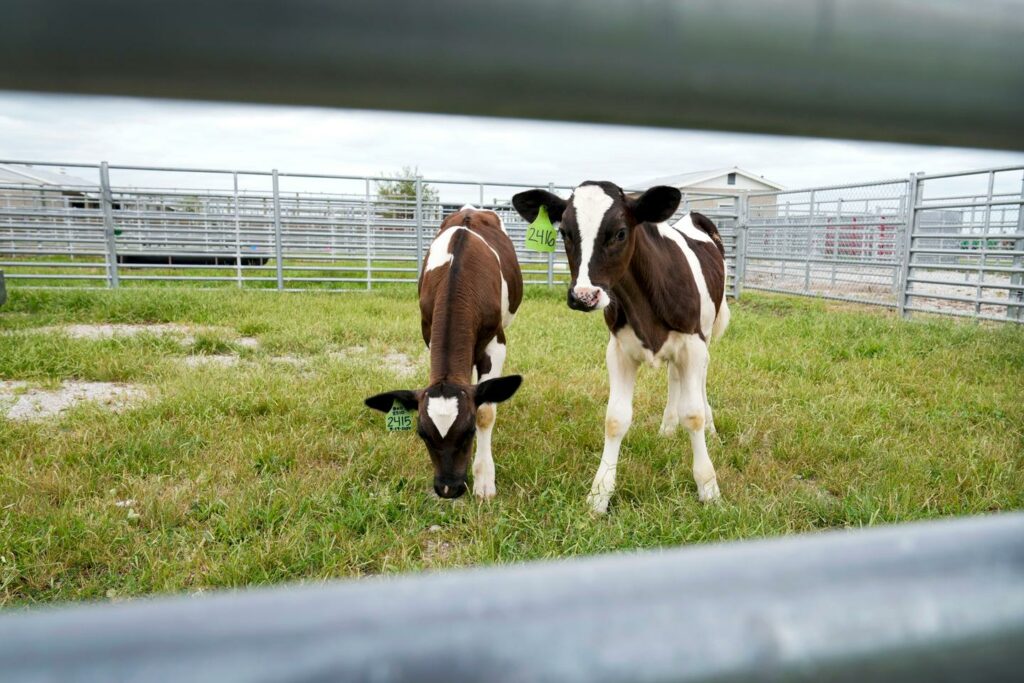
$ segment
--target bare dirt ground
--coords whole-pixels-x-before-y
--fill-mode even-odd
[[[0,409],[7,418],[13,420],[33,420],[54,417],[84,402],[95,402],[110,410],[117,412],[126,409],[135,402],[145,397],[148,393],[141,387],[118,383],[70,381],[65,381],[56,389],[35,388],[23,381],[0,381]]]

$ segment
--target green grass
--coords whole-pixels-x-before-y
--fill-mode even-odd
[[[432,496],[429,458],[413,433],[385,433],[382,415],[363,408],[362,397],[384,390],[421,385],[427,377],[413,288],[397,287],[373,294],[281,294],[273,292],[159,288],[118,291],[45,291],[15,288],[0,315],[0,377],[51,386],[66,378],[137,383],[151,388],[153,398],[122,414],[83,404],[57,419],[24,423],[0,419],[0,604],[107,598],[568,556],[606,551],[736,539],[1024,508],[1024,330],[943,320],[900,321],[888,312],[779,296],[744,295],[725,339],[713,346],[710,394],[720,433],[709,445],[725,501],[716,506],[698,504],[685,432],[669,440],[657,435],[666,392],[665,370],[640,372],[633,427],[624,443],[617,492],[607,518],[593,518],[584,504],[601,449],[607,383],[603,362],[606,333],[601,319],[567,310],[562,289],[531,288],[509,337],[508,371],[526,375],[521,392],[499,409],[495,438],[498,499],[485,505],[467,497],[451,503]],[[191,323],[226,327],[199,335],[191,348],[156,335],[100,340],[72,339],[36,328],[72,322]],[[380,363],[374,350],[405,353],[421,363],[415,379],[402,380]],[[240,366],[185,368],[184,355],[237,352],[245,359]],[[236,335],[256,336],[261,346],[254,350],[235,346]],[[307,368],[272,361],[280,354],[302,356]],[[132,510],[114,505],[125,498],[138,501]]]

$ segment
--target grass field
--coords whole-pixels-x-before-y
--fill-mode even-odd
[[[606,551],[736,539],[1024,508],[1024,329],[940,320],[900,321],[888,312],[779,296],[745,294],[724,339],[713,347],[709,390],[720,434],[708,443],[725,500],[710,507],[697,503],[686,433],[665,440],[657,435],[666,393],[665,371],[641,371],[632,429],[624,444],[615,499],[608,517],[593,518],[584,503],[601,451],[607,382],[603,362],[606,333],[601,319],[567,310],[562,289],[532,288],[510,333],[507,371],[526,375],[522,390],[499,410],[495,435],[498,499],[484,505],[467,496],[453,503],[433,497],[429,459],[413,432],[387,434],[382,416],[363,407],[362,398],[385,389],[420,387],[427,379],[414,293],[408,286],[371,294],[293,294],[160,288],[111,292],[14,289],[0,316],[0,378],[53,388],[66,379],[122,382],[146,388],[151,396],[121,414],[85,403],[56,418],[31,421],[0,420],[0,604],[97,599],[556,557]],[[70,338],[54,326],[99,322],[205,325],[187,343],[154,333],[107,339]],[[405,354],[416,363],[414,375],[401,378],[381,354]],[[186,364],[188,355],[239,355],[234,366]],[[241,345],[240,336],[258,338],[259,346]]]

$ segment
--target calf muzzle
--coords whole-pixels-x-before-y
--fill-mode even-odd
[[[435,479],[434,486],[434,491],[439,497],[449,499],[454,499],[463,495],[467,489],[467,485],[465,480],[447,480]]]

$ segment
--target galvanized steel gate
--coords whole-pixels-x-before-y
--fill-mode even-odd
[[[114,287],[166,283],[267,288],[349,290],[416,281],[426,247],[443,217],[467,203],[497,211],[516,245],[526,283],[552,285],[568,281],[564,254],[542,254],[524,250],[526,226],[511,206],[511,195],[537,185],[565,195],[572,189],[548,183],[479,182],[413,178],[409,194],[389,191],[390,178],[253,171],[5,162],[27,171],[46,169],[45,179],[0,182],[0,264],[13,284]],[[1015,322],[1024,321],[1024,229],[1021,206],[1024,195],[1024,168],[1012,167],[795,190],[725,194],[686,192],[677,215],[696,209],[716,220],[726,247],[730,291],[735,297],[745,288],[829,298],[896,308],[903,314],[929,312]]]

